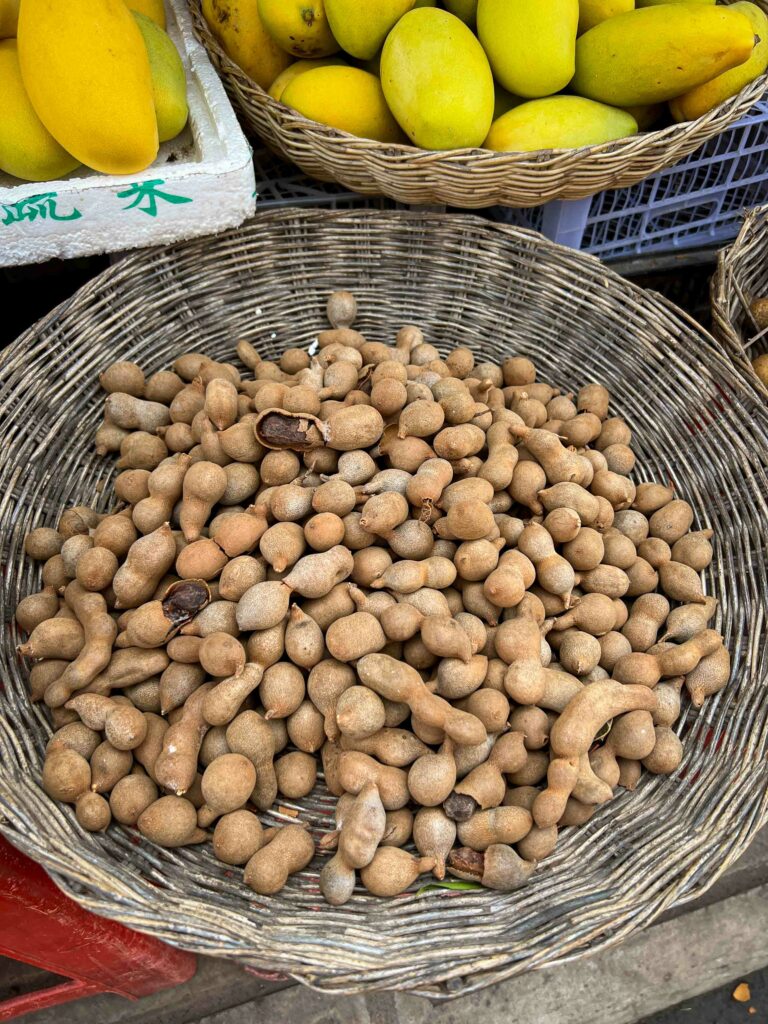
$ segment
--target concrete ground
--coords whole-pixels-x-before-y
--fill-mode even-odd
[[[747,984],[749,995],[745,1002],[738,1001],[734,996],[738,986],[733,982],[714,991],[693,999],[687,1000],[673,1009],[655,1014],[645,1019],[641,1024],[747,1024],[752,1021],[762,1024],[768,1019],[768,968],[739,978],[739,985]]]

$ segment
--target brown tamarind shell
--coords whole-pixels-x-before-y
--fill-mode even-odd
[[[271,408],[263,411],[254,422],[253,428],[256,438],[264,447],[273,450],[307,451],[324,446],[323,423],[318,418],[306,413],[289,412],[281,409]]]

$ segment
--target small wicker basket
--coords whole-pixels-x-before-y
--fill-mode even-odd
[[[228,57],[211,32],[202,14],[201,0],[188,0],[196,30],[219,74],[247,132],[301,168],[308,175],[322,181],[334,181],[362,195],[384,195],[404,204],[443,204],[460,208],[474,209],[497,205],[516,207],[534,207],[556,199],[581,199],[607,189],[626,188],[682,159],[744,115],[768,88],[768,75],[761,76],[736,95],[697,120],[634,136],[625,140],[574,150],[561,150],[532,153],[498,153],[474,148],[433,153],[408,145],[390,145],[356,137],[309,120],[274,100]],[[768,14],[768,0],[754,1]]]
[[[417,990],[439,998],[463,994],[516,974],[618,942],[674,904],[699,896],[742,852],[768,815],[768,658],[763,641],[767,603],[765,468],[755,453],[768,447],[768,410],[708,334],[667,302],[630,284],[588,256],[554,245],[535,234],[471,218],[398,212],[287,210],[261,215],[241,228],[213,238],[132,254],[97,277],[9,347],[0,358],[0,542],[4,567],[0,603],[5,628],[0,649],[0,833],[45,866],[64,890],[89,909],[193,951],[232,958],[262,970],[280,971],[324,991]],[[671,777],[644,776],[636,792],[622,792],[583,828],[566,830],[527,888],[513,893],[418,891],[390,901],[369,897],[361,889],[340,909],[325,905],[318,891],[319,856],[275,898],[257,897],[242,884],[240,871],[216,862],[208,847],[164,851],[117,824],[102,835],[84,833],[71,810],[48,799],[40,785],[41,762],[50,727],[43,709],[29,702],[13,612],[19,598],[39,586],[39,569],[23,557],[23,537],[34,526],[54,523],[65,505],[82,502],[108,508],[115,460],[95,456],[91,439],[101,413],[96,371],[114,359],[134,359],[152,372],[186,349],[231,359],[236,338],[248,338],[269,358],[286,346],[308,344],[323,324],[326,295],[335,288],[353,289],[361,309],[357,325],[373,339],[388,340],[402,323],[415,322],[442,348],[462,343],[497,361],[514,351],[534,356],[542,377],[570,390],[595,379],[610,388],[614,410],[631,423],[642,478],[670,479],[695,508],[697,526],[715,528],[715,558],[704,584],[721,598],[717,621],[734,659],[731,684],[699,712],[687,708],[677,727],[684,739],[684,761]],[[294,809],[318,837],[329,828],[334,801],[322,783]]]
[[[715,332],[727,347],[736,362],[757,389],[768,399],[768,387],[759,380],[750,363],[760,353],[768,352],[768,330],[761,331],[751,315],[749,307],[752,300],[759,297],[768,297],[768,205],[750,210],[735,242],[719,253],[717,270],[712,279],[711,288],[712,315]]]

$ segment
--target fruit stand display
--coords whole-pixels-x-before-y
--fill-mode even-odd
[[[766,208],[754,211],[717,271],[712,308],[722,344],[666,300],[555,240],[611,258],[717,243],[733,233],[738,206],[766,198],[761,161],[768,144],[768,0],[377,0],[0,0],[0,250],[0,265],[162,244],[125,255],[0,353],[6,415],[0,426],[2,693],[0,704],[0,834],[50,872],[66,894],[93,912],[192,952],[222,956],[329,991],[414,990],[443,1000],[611,944],[712,885],[766,821],[766,663],[755,635],[765,617],[768,278],[764,272]],[[395,209],[396,204],[454,206],[455,212]],[[242,135],[227,93],[258,150]]]
[[[255,209],[254,178],[250,150],[208,58],[194,36],[184,0],[169,0],[167,32],[143,14],[124,11],[109,27],[121,36],[127,28],[135,33],[136,50],[129,53],[116,84],[126,95],[115,97],[116,80],[109,78],[99,88],[103,110],[89,100],[91,85],[83,86],[67,61],[52,75],[48,63],[69,48],[76,54],[75,10],[67,9],[69,33],[50,23],[51,55],[43,60],[45,34],[36,27],[48,23],[44,14],[35,13],[33,0],[23,8],[35,19],[29,30],[32,66],[24,71],[24,20],[17,45],[16,24],[0,24],[0,35],[15,34],[0,40],[0,88],[5,102],[0,126],[0,267],[39,262],[55,257],[69,257],[122,250],[207,234],[241,223]],[[124,118],[123,126],[113,126],[107,110],[128,103],[141,108],[137,95],[143,93],[148,106]],[[85,3],[77,16],[88,19],[90,7]],[[36,105],[34,110],[24,83],[30,84]],[[86,66],[80,57],[73,57],[75,69]],[[45,129],[35,109],[39,109],[51,130]],[[9,1],[2,0],[0,15]]]
[[[525,232],[474,219],[398,211],[265,212],[235,232],[126,257],[11,346],[3,365],[12,415],[4,426],[6,504],[0,523],[7,566],[1,598],[11,620],[2,653],[6,691],[0,723],[0,805],[5,836],[56,874],[67,891],[99,913],[190,949],[289,974],[324,990],[413,989],[446,998],[608,943],[707,887],[742,850],[764,819],[764,663],[752,637],[768,584],[761,545],[766,528],[760,446],[768,432],[768,412],[711,337],[665,302],[626,283],[596,261]],[[146,280],[160,282],[162,297],[146,302]]]

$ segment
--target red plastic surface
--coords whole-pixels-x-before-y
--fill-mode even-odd
[[[73,979],[76,984],[64,984],[0,1004],[0,1021],[96,992],[114,992],[132,999],[180,984],[193,976],[196,968],[196,957],[86,911],[59,890],[40,866],[31,861],[0,837],[0,954]]]

